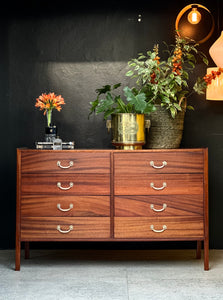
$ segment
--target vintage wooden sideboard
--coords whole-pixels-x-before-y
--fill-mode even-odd
[[[138,150],[133,151],[123,150],[43,150],[17,149],[17,197],[16,220],[16,258],[15,269],[20,271],[21,242],[25,242],[25,257],[29,257],[29,242],[34,241],[173,241],[197,241],[197,258],[201,257],[202,240],[204,244],[204,269],[209,270],[208,198],[208,149],[200,149]]]

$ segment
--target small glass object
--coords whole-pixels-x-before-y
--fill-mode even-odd
[[[58,136],[57,138],[53,140],[53,150],[62,150],[62,141]]]

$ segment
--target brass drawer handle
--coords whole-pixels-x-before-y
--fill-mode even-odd
[[[61,182],[58,182],[57,185],[57,187],[61,189],[62,190],[68,190],[72,188],[73,186],[73,182],[70,182],[68,187],[62,187]]]
[[[151,225],[150,227],[153,232],[157,233],[161,233],[165,231],[166,229],[167,231],[167,226],[165,225],[162,226],[164,227],[160,230],[158,230],[154,229],[154,225]]]
[[[73,230],[73,226],[71,225],[70,225],[68,230],[62,230],[59,224],[57,227],[57,230],[61,233],[66,234]]]
[[[154,163],[154,161],[150,161],[150,166],[151,166],[156,169],[160,169],[164,168],[167,164],[167,162],[165,161],[162,162],[162,165],[158,166],[157,167]]]
[[[63,212],[67,212],[71,210],[73,208],[73,204],[71,204],[70,203],[69,208],[65,209],[61,208],[61,206],[58,202],[57,207],[58,209]]]
[[[59,161],[57,161],[57,166],[63,169],[67,169],[73,166],[73,161],[70,161],[68,166],[64,166],[60,164],[62,163]]]
[[[161,212],[165,210],[167,208],[167,204],[165,203],[164,203],[162,208],[160,209],[156,209],[154,206],[154,204],[151,204],[150,207],[153,211],[157,212]]]
[[[162,187],[155,187],[153,181],[151,184],[150,182],[150,187],[154,189],[155,190],[163,190],[166,186],[167,188],[167,183],[165,182],[164,181]]]

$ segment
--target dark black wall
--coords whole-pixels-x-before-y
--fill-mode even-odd
[[[16,172],[16,147],[34,147],[34,142],[43,140],[44,128],[46,124],[45,116],[34,107],[36,98],[43,92],[53,91],[58,94],[62,94],[66,103],[61,112],[53,111],[53,121],[57,124],[60,137],[67,141],[75,141],[77,148],[110,148],[110,137],[107,133],[102,116],[92,116],[88,121],[89,104],[95,97],[95,89],[105,84],[122,82],[123,86],[130,81],[125,76],[127,69],[127,61],[139,53],[153,48],[153,44],[165,42],[170,43],[174,42],[174,25],[177,14],[190,1],[160,1],[156,3],[152,1],[142,1],[130,4],[126,1],[112,1],[104,3],[99,1],[92,3],[84,2],[78,5],[74,4],[70,1],[48,1],[30,1],[10,2],[1,13],[0,39],[1,63],[0,71],[2,144],[0,157],[1,171],[0,248],[13,248],[15,235]],[[210,213],[210,242],[212,248],[223,248],[222,227],[223,223],[222,218],[223,205],[222,196],[223,161],[223,138],[222,129],[223,103],[207,102],[203,96],[194,96],[191,101],[195,108],[195,112],[188,112],[186,116],[184,135],[182,143],[183,147],[209,147]],[[222,27],[222,6],[218,0],[210,1],[199,1],[213,12],[217,24],[214,34],[210,40],[199,47],[208,55],[208,49],[218,36]],[[205,75],[205,68],[199,63],[196,69],[196,76]],[[142,22],[137,21],[139,13],[142,15]]]

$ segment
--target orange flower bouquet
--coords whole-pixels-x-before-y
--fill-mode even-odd
[[[48,128],[51,124],[52,118],[52,110],[55,109],[58,111],[59,111],[63,108],[60,106],[65,104],[64,99],[61,95],[58,95],[58,96],[54,93],[48,93],[50,94],[43,93],[43,94],[39,96],[36,100],[36,102],[35,107],[39,107],[40,110],[44,110],[44,115],[47,115],[47,124]]]

